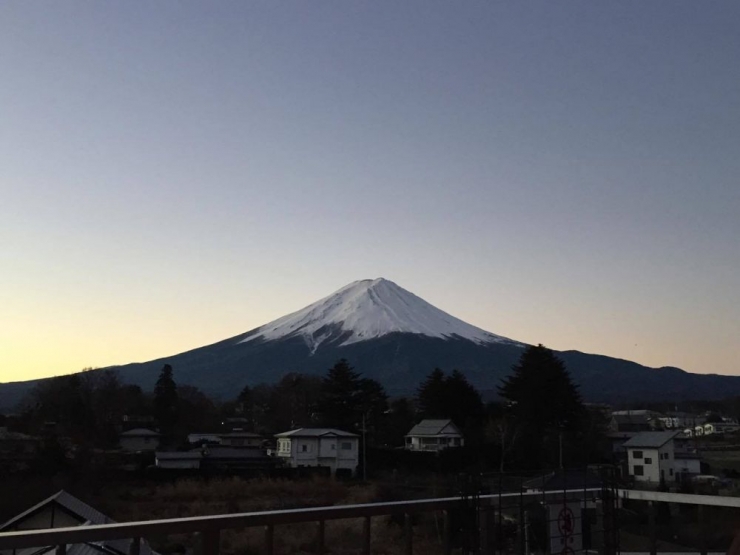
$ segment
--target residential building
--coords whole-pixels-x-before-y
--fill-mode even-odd
[[[65,491],[60,491],[6,522],[0,526],[0,533],[13,531],[34,530],[114,523],[110,518]],[[64,554],[69,555],[130,555],[132,539],[118,539],[67,545]],[[50,545],[17,552],[39,555],[59,553],[57,545]],[[142,540],[140,544],[140,555],[157,555],[151,549],[146,541]],[[15,550],[0,551],[0,555],[13,555]]]
[[[198,444],[202,443],[215,444],[221,444],[221,434],[217,433],[192,433],[188,435],[188,444]]]
[[[265,449],[255,448],[236,448],[214,445],[183,452],[156,452],[155,459],[157,468],[165,470],[206,470],[229,471],[260,470],[267,470],[275,466],[275,459],[267,455]]]
[[[610,428],[611,432],[639,432],[650,431],[655,429],[657,421],[656,419],[657,415],[651,411],[645,410],[627,410],[625,411],[615,411],[611,413]]]
[[[461,430],[449,419],[425,419],[411,429],[405,436],[406,441],[405,445],[406,449],[417,451],[438,451],[452,447],[459,447],[464,445],[464,440]]]
[[[136,452],[143,451],[155,451],[159,447],[160,439],[160,434],[150,429],[144,428],[135,428],[120,434],[119,441],[121,448],[126,451]]]
[[[318,466],[329,467],[334,475],[339,471],[348,471],[355,474],[359,463],[359,436],[350,432],[329,428],[302,428],[275,435],[277,442],[277,448],[276,455],[282,458],[289,467],[314,467]]]
[[[674,438],[678,433],[674,431],[661,431],[659,432],[644,432],[638,434],[626,442],[624,446],[628,453],[627,464],[628,474],[637,481],[644,482],[658,483],[662,480],[668,482],[675,481],[674,466],[675,459]]]
[[[157,468],[165,470],[200,470],[203,453],[199,450],[194,450],[183,452],[155,452],[155,464]]]
[[[265,441],[264,437],[259,434],[243,431],[234,431],[227,433],[219,434],[220,442],[221,445],[231,447],[261,447]]]
[[[676,481],[682,481],[701,474],[701,457],[698,453],[682,452],[675,452],[674,471]]]

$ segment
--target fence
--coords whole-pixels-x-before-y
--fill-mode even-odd
[[[647,508],[649,535],[649,553],[659,552],[658,527],[659,507],[664,504],[698,507],[698,522],[708,524],[706,507],[740,509],[740,498],[734,498],[618,489],[608,486],[555,489],[544,477],[539,487],[534,483],[520,484],[519,491],[507,491],[503,480],[495,493],[479,493],[490,487],[475,481],[468,483],[459,496],[431,499],[259,512],[12,532],[0,534],[0,552],[11,553],[33,547],[56,546],[56,555],[64,555],[69,545],[134,538],[129,555],[139,555],[142,538],[187,534],[196,535],[196,552],[202,555],[219,555],[222,531],[234,529],[259,528],[264,537],[259,551],[271,555],[275,552],[275,537],[281,526],[299,523],[313,523],[315,527],[314,553],[326,553],[333,540],[327,535],[326,522],[344,519],[362,519],[362,539],[357,552],[371,554],[372,519],[393,515],[403,529],[401,551],[406,554],[414,553],[414,518],[418,515],[433,513],[441,514],[442,526],[440,552],[446,555],[454,552],[509,555],[599,553],[613,555],[620,552],[620,506],[631,503]],[[706,554],[709,548],[705,542],[696,547],[698,552]]]

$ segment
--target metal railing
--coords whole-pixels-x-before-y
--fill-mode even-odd
[[[362,519],[362,553],[370,555],[372,535],[371,522],[373,518],[391,515],[400,517],[403,533],[403,552],[410,555],[414,552],[413,516],[428,513],[443,513],[441,552],[447,555],[452,552],[452,516],[462,514],[466,519],[474,518],[478,526],[479,542],[471,551],[483,553],[504,553],[504,548],[493,543],[500,540],[502,514],[514,507],[520,511],[517,552],[528,554],[525,504],[539,502],[544,505],[554,503],[582,502],[584,507],[591,503],[604,501],[605,490],[601,488],[582,488],[568,490],[501,493],[477,496],[474,516],[463,511],[471,510],[464,497],[456,497],[269,511],[97,525],[91,525],[0,533],[0,551],[13,551],[33,547],[55,546],[57,555],[64,555],[68,545],[126,539],[133,539],[129,555],[139,555],[142,538],[194,534],[196,550],[200,555],[218,555],[220,548],[222,531],[234,529],[261,528],[263,533],[263,552],[272,555],[275,549],[275,528],[282,525],[305,523],[315,523],[315,544],[317,553],[325,552],[327,540],[326,522],[345,519]],[[658,505],[662,503],[698,506],[698,520],[704,527],[707,523],[703,507],[719,507],[740,509],[740,498],[637,490],[618,489],[612,492],[619,501],[648,502],[650,554],[657,554],[656,514]],[[706,543],[697,547],[699,553],[707,554]],[[618,548],[609,550],[605,544],[603,552],[619,552]]]
[[[443,512],[443,529],[442,552],[447,555],[452,552],[450,516],[452,512],[464,509],[462,497],[443,498],[269,511],[108,524],[0,533],[0,550],[18,550],[32,547],[57,546],[57,555],[64,555],[67,545],[121,539],[133,539],[129,555],[139,555],[141,538],[153,536],[168,536],[178,534],[197,534],[196,551],[201,555],[218,555],[220,545],[220,535],[223,530],[262,527],[264,531],[264,553],[270,555],[274,553],[275,527],[280,525],[316,522],[316,542],[318,553],[324,553],[326,540],[325,521],[363,518],[362,553],[370,555],[371,545],[371,518],[396,514],[403,517],[404,553],[413,554],[413,516],[424,513]],[[602,488],[580,489],[546,492],[534,492],[502,493],[479,496],[482,510],[502,508],[505,502],[525,499],[561,501],[568,500],[583,500],[585,496],[597,497]],[[486,536],[484,532],[483,541],[485,549]]]

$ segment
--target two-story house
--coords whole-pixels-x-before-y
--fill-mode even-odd
[[[669,482],[675,481],[674,463],[675,459],[674,437],[679,433],[675,431],[662,431],[658,432],[641,432],[626,442],[624,446],[628,453],[627,464],[628,474],[633,477],[636,481],[658,483],[662,481]]]
[[[351,471],[352,475],[356,472],[359,462],[359,436],[349,432],[328,428],[302,428],[275,435],[277,442],[277,449],[275,454],[280,457],[291,467],[314,467],[318,466],[329,467],[334,475],[339,470]]]

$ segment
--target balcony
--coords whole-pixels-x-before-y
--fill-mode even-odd
[[[14,532],[0,534],[0,553],[14,554],[30,548],[54,546],[56,555],[64,555],[70,545],[134,538],[129,555],[138,555],[141,538],[158,538],[176,535],[193,535],[196,555],[214,555],[231,552],[223,547],[223,533],[228,530],[248,530],[261,536],[257,552],[271,555],[282,552],[278,539],[293,525],[311,526],[313,540],[306,550],[315,553],[438,553],[443,554],[462,553],[534,555],[540,553],[586,554],[649,553],[653,554],[673,552],[671,543],[661,539],[661,511],[668,507],[681,508],[692,507],[695,512],[695,523],[700,531],[697,544],[689,547],[691,551],[705,555],[713,550],[726,552],[731,537],[722,545],[710,545],[707,533],[716,522],[713,516],[724,509],[740,515],[740,498],[589,487],[563,489],[535,488],[507,491],[504,486],[495,493],[482,495],[470,491],[455,497],[208,516]],[[339,538],[332,535],[332,523],[350,520],[357,525],[356,543],[350,548],[332,548]],[[397,527],[397,540],[391,545],[379,544],[373,534],[380,524]],[[645,549],[621,544],[620,535],[636,536],[634,524],[647,543]],[[632,515],[637,509],[645,518],[635,524],[624,521],[623,514]],[[434,533],[424,533],[425,526]]]

